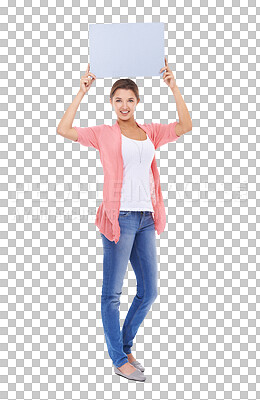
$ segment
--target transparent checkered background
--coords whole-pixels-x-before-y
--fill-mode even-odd
[[[0,307],[1,311],[0,382],[1,399],[188,399],[260,399],[259,246],[259,118],[259,44],[259,9],[255,1],[235,2],[225,2],[174,1],[130,2],[123,1],[75,2],[14,1],[2,0],[1,5],[1,277]],[[157,239],[159,278],[159,294],[136,336],[132,354],[145,366],[146,383],[131,382],[114,374],[105,341],[101,317],[102,262],[103,252],[100,234],[94,223],[97,209],[102,202],[103,172],[98,152],[57,135],[57,125],[79,89],[80,78],[85,72],[88,61],[88,23],[131,23],[136,22],[165,22],[165,53],[192,118],[193,129],[177,141],[161,147],[156,153],[167,217],[166,229]],[[147,79],[135,77],[142,97],[134,116],[139,123],[161,122],[168,123],[178,120],[176,104],[171,91],[160,76]],[[116,123],[116,117],[109,102],[110,88],[117,79],[98,79],[78,108],[74,124],[81,127]],[[129,262],[121,298],[120,315],[122,325],[136,291],[135,275]]]

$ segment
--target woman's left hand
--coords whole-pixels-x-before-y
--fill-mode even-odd
[[[166,70],[164,74],[163,75],[164,82],[172,89],[176,86],[176,82],[172,71],[170,69],[168,65],[168,63],[166,57],[165,58],[165,67],[162,67],[160,71],[160,73],[164,70]]]

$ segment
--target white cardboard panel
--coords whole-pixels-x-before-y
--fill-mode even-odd
[[[89,55],[90,71],[98,78],[127,78],[144,77],[161,76],[160,69],[165,66],[164,55],[164,23],[115,23],[111,24],[89,24]]]

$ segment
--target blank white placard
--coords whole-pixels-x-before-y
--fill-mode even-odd
[[[164,53],[164,23],[114,23],[112,24],[89,24],[89,55],[90,71],[98,78],[104,78],[108,77],[117,78],[127,78],[144,77],[161,76],[160,69],[165,66]]]

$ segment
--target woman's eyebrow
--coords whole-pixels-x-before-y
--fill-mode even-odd
[[[120,97],[116,97],[116,99],[122,99]],[[132,98],[134,97],[130,98],[128,99],[134,99]]]

